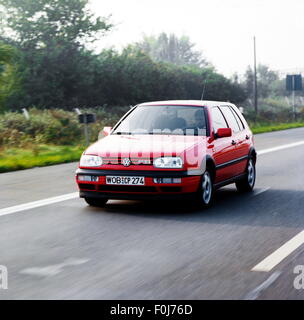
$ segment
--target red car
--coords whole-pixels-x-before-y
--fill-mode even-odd
[[[108,199],[153,199],[164,198],[179,199],[183,196],[188,197],[189,201],[206,207],[211,205],[215,190],[228,184],[235,183],[238,190],[244,192],[251,191],[254,187],[256,175],[255,165],[257,156],[254,146],[253,135],[245,119],[236,106],[228,102],[206,101],[190,101],[167,101],[143,103],[134,107],[112,128],[106,127],[103,132],[105,137],[89,147],[82,155],[76,175],[76,179],[80,190],[80,197],[85,199],[88,204],[94,206],[104,206]]]

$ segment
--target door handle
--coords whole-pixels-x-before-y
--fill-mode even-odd
[[[249,135],[246,135],[246,139],[249,140],[250,139]]]
[[[236,145],[236,141],[234,140],[232,140],[231,144],[234,145]]]

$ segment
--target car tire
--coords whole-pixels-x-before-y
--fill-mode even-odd
[[[246,177],[236,182],[236,187],[239,192],[250,192],[253,190],[255,183],[256,177],[256,173],[255,162],[253,158],[251,157],[250,157],[247,164],[246,171]]]
[[[88,205],[96,207],[104,207],[106,204],[108,200],[108,199],[91,198],[87,198],[88,197],[84,198],[84,199]]]
[[[213,202],[214,195],[213,176],[212,172],[208,167],[201,177],[200,183],[198,191],[196,195],[196,204],[200,207],[207,208],[211,206]]]

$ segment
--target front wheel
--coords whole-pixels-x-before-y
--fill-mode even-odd
[[[196,204],[197,204],[201,207],[210,207],[212,203],[214,192],[212,177],[212,175],[208,168],[204,173],[201,178],[200,184],[198,192],[196,196]]]
[[[254,161],[251,157],[247,163],[246,174],[245,178],[242,179],[236,182],[236,186],[238,191],[243,192],[249,192],[253,190],[255,184],[256,176],[256,170]]]
[[[108,199],[91,198],[87,197],[85,198],[84,199],[88,205],[96,207],[104,207],[106,204],[108,200]]]

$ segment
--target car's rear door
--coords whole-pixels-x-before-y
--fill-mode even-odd
[[[224,137],[220,138],[217,138],[212,142],[213,148],[212,147],[213,156],[216,166],[216,176],[215,183],[217,183],[230,178],[235,175],[234,172],[236,171],[233,162],[236,156],[235,153],[235,146],[233,143],[233,137]],[[211,118],[212,126],[211,131],[212,129],[215,134],[219,128],[228,128],[228,124],[219,108],[220,107],[211,107]]]
[[[221,110],[227,122],[229,127],[231,128],[233,133],[232,138],[232,143],[234,146],[233,155],[234,153],[234,161],[235,165],[233,166],[233,170],[232,175],[238,175],[244,172],[246,167],[247,161],[247,157],[249,153],[249,148],[248,146],[245,127],[241,120],[238,116],[236,112],[231,106],[227,105],[228,106],[220,106],[220,110]]]

